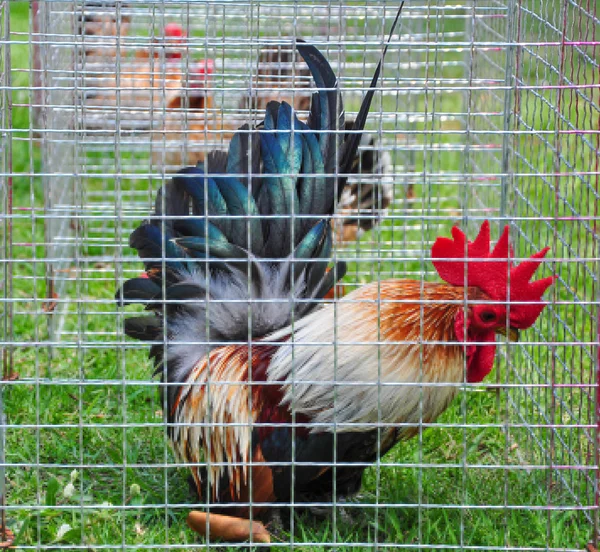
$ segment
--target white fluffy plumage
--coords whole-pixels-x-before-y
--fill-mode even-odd
[[[412,434],[419,423],[433,421],[445,410],[456,394],[465,374],[465,363],[461,348],[454,338],[444,334],[443,325],[429,327],[426,315],[423,333],[419,321],[422,305],[419,295],[415,296],[415,286],[398,286],[396,295],[386,298],[387,281],[379,293],[376,282],[350,294],[335,305],[330,305],[303,318],[295,326],[272,335],[267,341],[287,338],[288,342],[275,353],[268,371],[269,381],[280,383],[284,390],[284,402],[297,413],[306,414],[316,425],[312,431],[361,431],[355,424],[395,423],[405,424],[399,433]],[[406,323],[412,318],[417,320],[415,324]],[[432,304],[427,310],[436,310]],[[379,332],[378,319],[382,322]]]

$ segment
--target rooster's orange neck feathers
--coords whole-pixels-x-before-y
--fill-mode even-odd
[[[424,371],[430,366],[438,365],[433,360],[432,355],[442,356],[449,360],[456,355],[467,354],[467,381],[472,382],[481,381],[488,372],[488,367],[479,366],[473,359],[478,359],[476,347],[469,343],[466,348],[462,344],[464,337],[457,334],[457,321],[463,320],[467,313],[465,306],[479,300],[486,301],[490,299],[478,288],[457,286],[408,280],[389,280],[381,283],[379,291],[380,302],[376,300],[372,308],[379,304],[381,323],[381,339],[390,342],[413,343],[422,349]],[[366,286],[365,290],[375,293],[376,287]],[[482,345],[487,354],[487,349],[494,345]],[[488,341],[489,335],[480,341]]]

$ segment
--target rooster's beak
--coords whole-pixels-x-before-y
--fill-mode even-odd
[[[519,341],[519,330],[510,326],[507,331],[507,328],[504,326],[502,327],[497,329],[496,332],[497,333],[504,336],[508,337],[509,342],[510,341],[515,342]]]

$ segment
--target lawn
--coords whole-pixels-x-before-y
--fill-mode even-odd
[[[511,102],[510,134],[504,132],[503,52],[483,47],[474,52],[473,82],[468,81],[463,43],[449,52],[433,47],[424,54],[415,46],[413,74],[445,88],[441,93],[425,92],[425,80],[397,80],[397,93],[387,94],[376,109],[384,112],[382,125],[398,171],[394,205],[378,230],[365,235],[359,244],[339,251],[353,261],[346,280],[349,286],[379,278],[410,276],[436,278],[425,258],[433,238],[468,216],[472,229],[483,216],[510,221],[517,239],[516,256],[527,256],[545,244],[552,246],[551,261],[544,270],[559,276],[546,313],[518,347],[501,346],[497,369],[486,385],[464,390],[434,426],[394,449],[366,473],[361,494],[325,521],[298,515],[292,517],[292,529],[278,531],[275,549],[300,551],[396,549],[417,550],[581,550],[593,534],[595,469],[594,388],[597,346],[598,216],[599,191],[597,162],[599,106],[597,49],[569,50],[562,62],[556,46],[523,46],[515,79],[521,89],[518,104]],[[161,179],[126,173],[144,154],[87,153],[83,165],[91,174],[48,177],[42,162],[42,148],[31,108],[37,95],[32,91],[31,8],[29,2],[10,2],[12,103],[10,134],[13,194],[11,273],[2,307],[16,379],[3,387],[2,398],[7,426],[5,438],[7,525],[17,534],[17,549],[92,550],[194,550],[204,546],[184,523],[193,501],[186,468],[178,468],[167,439],[161,402],[145,348],[123,336],[123,314],[117,312],[113,296],[122,279],[142,270],[127,245],[128,230],[142,217]],[[49,240],[49,186],[59,189],[62,177],[66,186],[83,185],[74,197],[85,216],[71,233],[79,237],[69,269],[57,275],[66,281],[55,306],[46,300],[47,263],[58,250]],[[555,41],[563,2],[522,2],[523,44],[539,39]],[[441,11],[414,13],[436,19],[421,38],[425,44],[444,34],[448,43],[459,41],[464,18],[452,1]],[[569,7],[567,33],[582,31],[590,20],[582,8]],[[491,21],[487,37],[504,27]],[[349,112],[356,109],[356,93],[348,103]],[[548,26],[537,19],[536,13],[549,19]],[[399,121],[397,112],[414,114]],[[398,74],[411,70],[398,63]],[[556,84],[578,84],[561,90]]]

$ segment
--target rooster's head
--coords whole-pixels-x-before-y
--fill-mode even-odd
[[[494,249],[490,252],[490,224],[486,221],[482,224],[479,234],[473,242],[468,241],[464,233],[457,227],[452,228],[452,239],[440,237],[435,242],[432,249],[433,263],[440,277],[450,285],[468,288],[471,292],[465,294],[465,308],[456,313],[455,330],[457,340],[466,344],[467,366],[467,381],[479,382],[491,371],[495,355],[495,334],[507,335],[514,340],[518,339],[519,330],[531,327],[547,305],[542,299],[543,292],[555,281],[553,276],[533,281],[531,279],[550,248],[545,248],[517,266],[512,264],[513,250],[509,242],[509,227],[506,226]],[[471,297],[477,298],[474,302]]]

